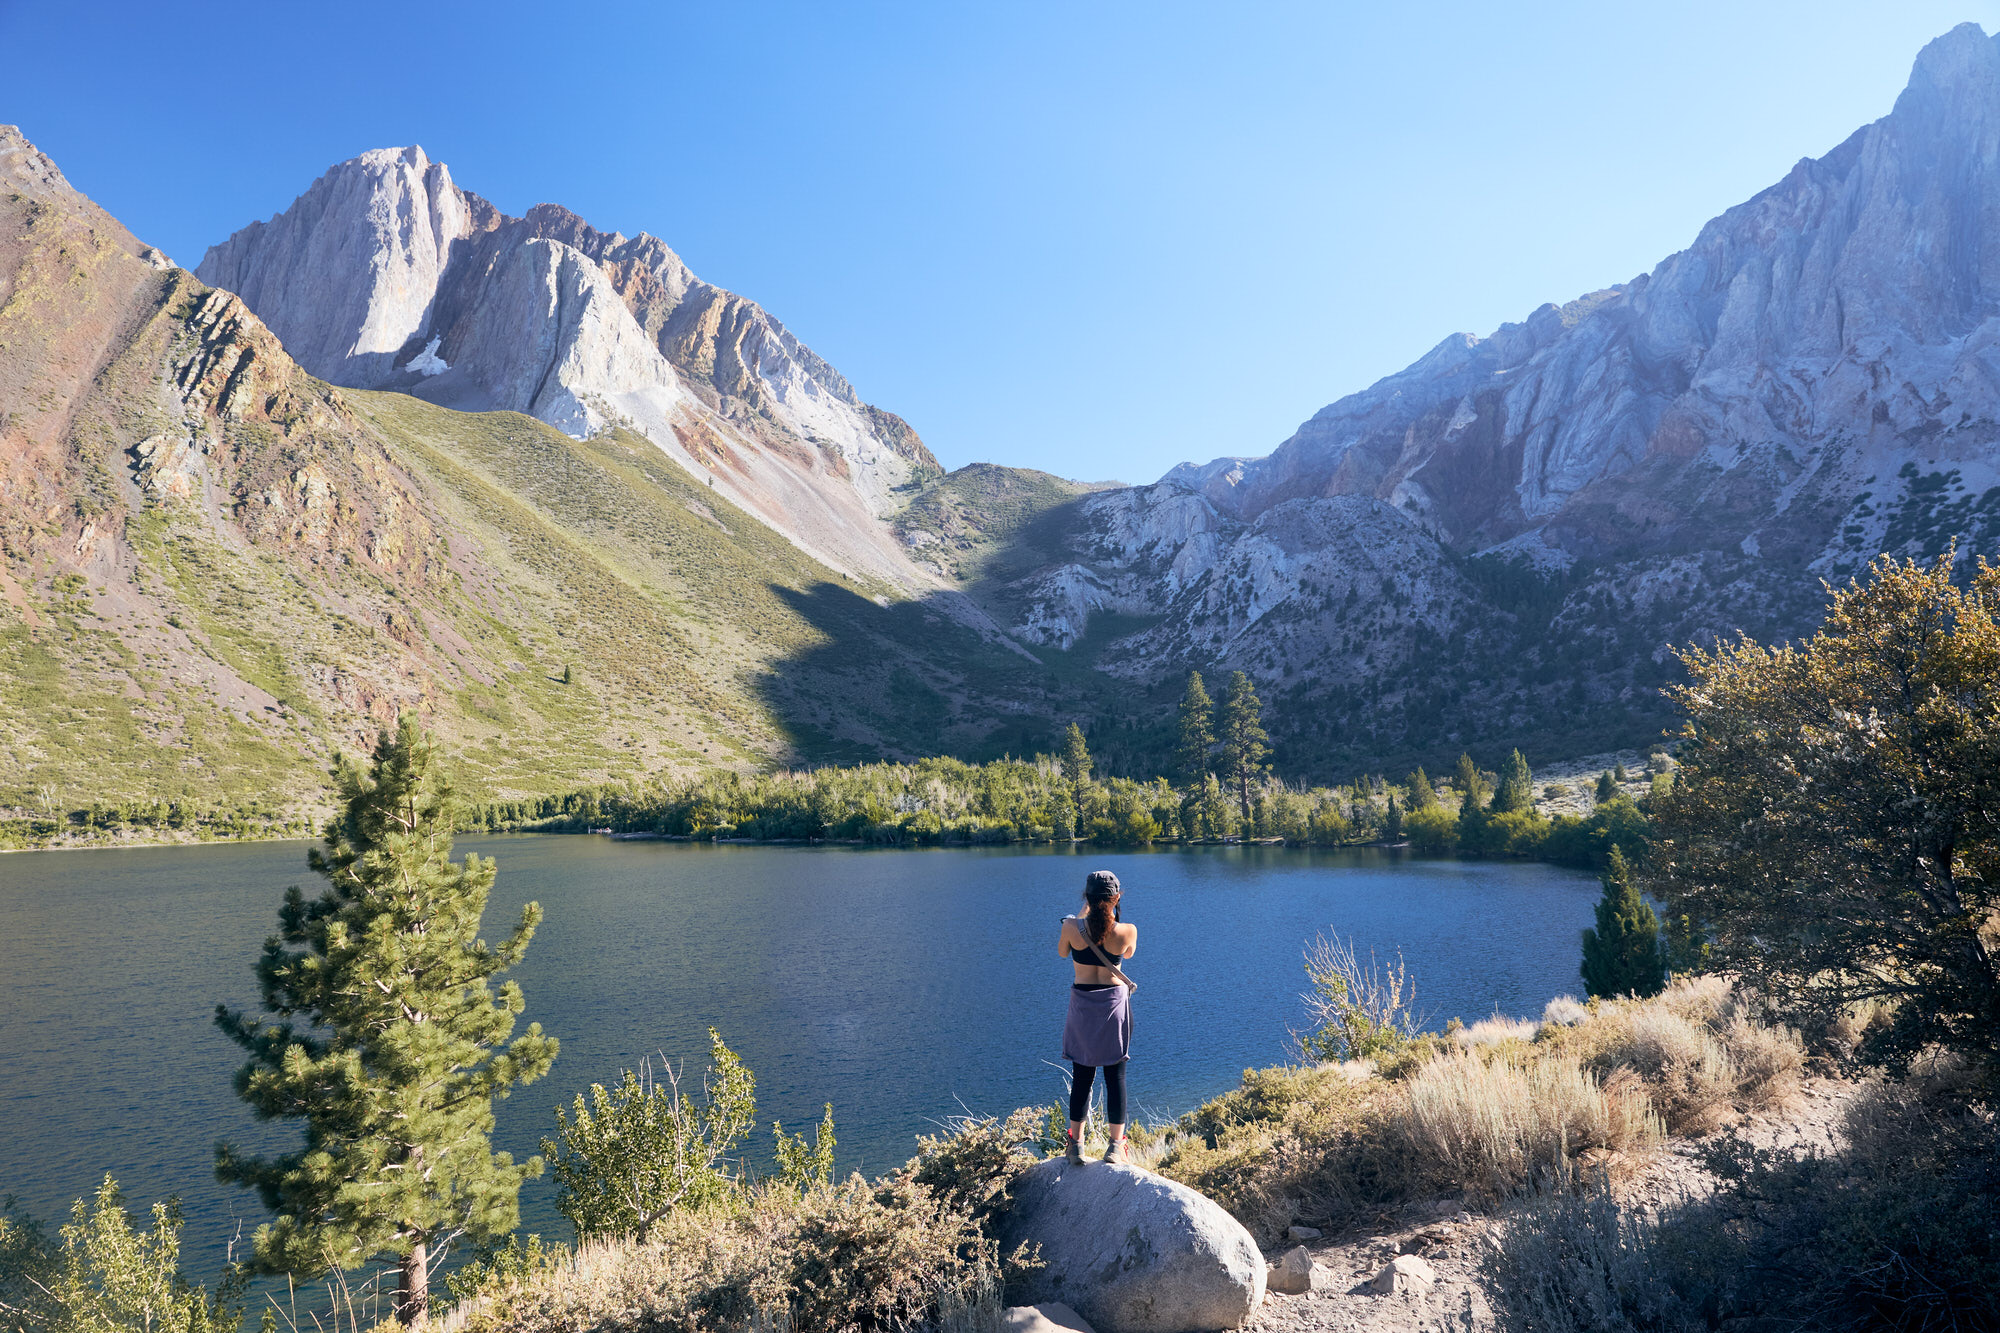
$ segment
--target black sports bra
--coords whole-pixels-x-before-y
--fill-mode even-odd
[[[1080,948],[1074,945],[1070,945],[1071,951],[1070,960],[1080,965],[1086,966],[1103,967],[1103,963],[1098,960],[1096,952],[1087,944]],[[1098,947],[1116,964],[1122,966],[1123,959],[1111,947],[1100,943]],[[1077,932],[1087,940],[1089,938],[1080,925]]]

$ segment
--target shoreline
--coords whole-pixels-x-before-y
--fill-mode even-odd
[[[596,837],[612,842],[665,842],[735,846],[860,847],[897,851],[968,849],[976,847],[1035,847],[1060,848],[1065,845],[1052,841],[1015,840],[987,843],[922,843],[872,842],[866,839],[722,838],[642,832],[614,832],[602,828],[587,830],[535,829],[491,829],[461,830],[454,835],[459,838],[505,836]],[[281,842],[317,842],[317,834],[290,834],[282,835],[219,838],[71,840],[36,846],[0,847],[0,855],[246,845]],[[1155,848],[1252,847],[1288,847],[1283,838],[1211,840],[1196,841],[1162,838],[1144,844],[1100,846],[1088,838],[1070,841],[1068,848],[1126,852]],[[1294,850],[1410,850],[1409,840],[1392,843],[1378,841],[1325,847],[1299,847]],[[1477,859],[1449,855],[1438,859]]]

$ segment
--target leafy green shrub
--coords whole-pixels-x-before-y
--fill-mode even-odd
[[[1414,850],[1428,855],[1446,855],[1456,850],[1458,843],[1458,816],[1442,806],[1434,805],[1407,815],[1404,821],[1405,834]]]
[[[1543,842],[1542,857],[1554,863],[1582,869],[1603,870],[1613,846],[1619,848],[1628,860],[1636,862],[1645,857],[1652,830],[1647,816],[1635,803],[1614,788],[1588,817],[1558,816],[1552,820]]]
[[[447,1290],[454,1300],[463,1301],[517,1287],[539,1279],[570,1260],[572,1253],[570,1247],[559,1244],[544,1245],[539,1234],[530,1234],[524,1243],[518,1235],[510,1235],[504,1245],[481,1247],[469,1262],[446,1277]]]
[[[882,1180],[739,1188],[661,1215],[644,1242],[630,1234],[600,1235],[567,1254],[530,1245],[504,1251],[481,1272],[451,1317],[453,1333],[568,1333],[581,1328],[639,1328],[677,1333],[790,1328],[798,1333],[881,1333],[928,1325],[945,1333],[996,1333],[999,1311],[1000,1261],[980,1222],[1005,1201],[1005,1183],[1034,1159],[1019,1143],[1034,1138],[1041,1111],[1029,1108],[1000,1121],[967,1119],[939,1137],[922,1139],[917,1158]]]
[[[995,1289],[998,1264],[994,1243],[983,1235],[972,1212],[959,1201],[938,1195],[907,1175],[870,1186],[857,1176],[842,1184],[818,1188],[807,1195],[790,1238],[787,1283],[796,1328],[861,1333],[912,1328],[936,1310],[941,1297],[963,1303],[988,1298]]]
[[[1312,989],[1303,997],[1314,1027],[1297,1039],[1304,1054],[1316,1060],[1374,1060],[1392,1055],[1409,1043],[1418,1028],[1413,1008],[1414,990],[1400,954],[1393,963],[1382,963],[1371,954],[1368,964],[1360,963],[1351,942],[1321,935],[1305,951],[1305,968]]]
[[[788,1187],[802,1191],[815,1185],[830,1184],[832,1176],[836,1143],[831,1103],[826,1103],[821,1123],[816,1127],[812,1144],[808,1146],[803,1135],[787,1136],[780,1122],[774,1122],[775,1155],[779,1165],[779,1180]]]
[[[711,1063],[703,1079],[703,1101],[681,1091],[678,1072],[668,1065],[664,1085],[652,1077],[649,1066],[625,1071],[617,1090],[593,1084],[588,1097],[578,1093],[570,1114],[556,1108],[557,1135],[542,1142],[558,1190],[557,1205],[581,1239],[631,1233],[643,1242],[659,1220],[678,1208],[698,1208],[720,1201],[734,1184],[717,1166],[754,1122],[754,1077],[711,1027]]]
[[[1274,1243],[1295,1220],[1336,1221],[1406,1196],[1408,1182],[1402,1161],[1386,1147],[1381,1129],[1385,1107],[1395,1095],[1389,1082],[1367,1076],[1365,1066],[1246,1070],[1241,1087],[1185,1116],[1174,1128],[1157,1170],[1214,1198],[1264,1243]]]
[[[165,1333],[236,1333],[242,1319],[243,1275],[232,1269],[212,1295],[180,1273],[179,1262],[181,1216],[175,1201],[153,1204],[151,1232],[134,1228],[116,1182],[107,1174],[94,1199],[74,1202],[71,1222],[60,1228],[58,1242],[50,1245],[38,1226],[18,1218],[0,1216],[0,1309],[12,1324],[46,1333],[126,1333],[157,1329]]]

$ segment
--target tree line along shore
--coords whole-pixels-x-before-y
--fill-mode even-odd
[[[1420,854],[1541,859],[1582,868],[1601,868],[1612,845],[1634,852],[1645,841],[1645,807],[1671,781],[1673,761],[1662,742],[1631,772],[1621,763],[1581,779],[1538,783],[1518,749],[1494,772],[1462,753],[1453,772],[1434,779],[1420,767],[1399,780],[1368,774],[1340,786],[1303,787],[1273,776],[1255,684],[1237,671],[1220,710],[1213,708],[1200,673],[1191,673],[1179,710],[1175,775],[1144,779],[1097,774],[1083,728],[1069,724],[1063,754],[972,763],[948,757],[756,774],[720,770],[529,798],[464,803],[459,831],[607,832],[698,840],[841,842],[894,846],[1088,843],[1108,847],[1246,842],[1325,847],[1406,843]],[[304,816],[259,801],[219,809],[154,799],[0,817],[0,849],[310,836],[315,829]]]

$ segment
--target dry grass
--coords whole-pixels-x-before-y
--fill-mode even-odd
[[[1158,1133],[1134,1136],[1157,1170],[1213,1197],[1267,1243],[1294,1222],[1342,1225],[1408,1199],[1457,1192],[1484,1201],[1567,1186],[1578,1158],[1613,1164],[1642,1154],[1670,1131],[1710,1126],[1736,1110],[1780,1102],[1797,1082],[1801,1050],[1794,1034],[1759,1024],[1751,1006],[1722,982],[1680,984],[1655,999],[1552,1005],[1541,1023],[1492,1019],[1449,1039],[1422,1036],[1379,1065],[1361,1061],[1246,1071],[1241,1085]],[[612,1241],[494,1276],[479,1292],[430,1324],[435,1333],[540,1333],[612,1327],[675,1331],[733,1327],[760,1333],[878,1333],[925,1324],[947,1333],[994,1333],[1002,1261],[989,1238],[1009,1180],[1035,1158],[1024,1146],[1044,1137],[1046,1109],[954,1124],[901,1170],[873,1183],[855,1179],[798,1193],[777,1189],[743,1192],[708,1210],[671,1216],[650,1244]]]
[[[1391,1133],[1405,1148],[1408,1168],[1416,1177],[1492,1200],[1517,1193],[1560,1168],[1571,1155],[1593,1148],[1628,1154],[1654,1146],[1664,1134],[1643,1087],[1630,1078],[1600,1081],[1571,1056],[1533,1054],[1526,1059],[1488,1058],[1472,1051],[1432,1060],[1405,1081],[1403,1098],[1391,1116]]]
[[[1800,1151],[1763,1148],[1723,1135],[1709,1147],[1725,1181],[1716,1194],[1641,1212],[1623,1206],[1602,1176],[1581,1182],[1582,1188],[1544,1193],[1513,1213],[1482,1265],[1501,1329],[1559,1333],[1694,1333],[1711,1328],[1814,1329],[1837,1333],[1890,1328],[1910,1333],[1988,1333],[2000,1328],[2000,1243],[2000,1156],[1993,1107],[1968,1093],[1962,1070],[1897,1082],[1871,1081],[1848,1104],[1831,1145]]]
[[[1540,1023],[1496,1017],[1453,1032],[1451,1039],[1419,1038],[1404,1055],[1375,1067],[1363,1062],[1246,1072],[1241,1086],[1180,1121],[1170,1133],[1157,1169],[1216,1198],[1262,1239],[1273,1240],[1294,1221],[1339,1223],[1367,1210],[1429,1192],[1462,1192],[1491,1201],[1563,1176],[1571,1159],[1583,1154],[1614,1161],[1641,1155],[1667,1135],[1707,1132],[1746,1110],[1779,1104],[1795,1090],[1804,1057],[1796,1034],[1758,1023],[1751,1005],[1720,978],[1679,983],[1651,1000],[1551,1001]]]
[[[1510,1041],[1533,1041],[1538,1033],[1541,1025],[1531,1020],[1511,1019],[1497,1014],[1490,1018],[1478,1021],[1451,1034],[1455,1042],[1462,1047],[1491,1046]]]
[[[1564,995],[1552,998],[1544,1008],[1542,1020],[1545,1025],[1572,1026],[1586,1021],[1590,1016],[1590,1009],[1572,996]]]
[[[1618,1068],[1632,1069],[1642,1078],[1669,1132],[1679,1135],[1703,1134],[1732,1122],[1738,1112],[1782,1104],[1796,1089],[1805,1057],[1796,1033],[1758,1022],[1751,1002],[1721,977],[1703,977],[1676,982],[1652,1000],[1597,1002],[1586,1020],[1568,1027],[1545,1030],[1544,1039],[1554,1047],[1575,1055],[1590,1069],[1607,1078]]]

